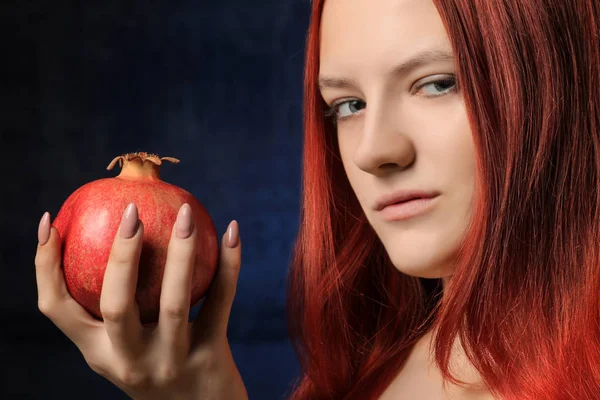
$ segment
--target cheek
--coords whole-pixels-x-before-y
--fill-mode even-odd
[[[455,150],[451,160],[448,160],[455,166],[452,172],[454,180],[457,184],[456,186],[457,190],[461,192],[463,197],[462,201],[470,201],[474,192],[475,177],[476,173],[475,152],[474,145],[471,134],[468,130],[467,132],[458,133],[459,140],[457,140]]]
[[[467,116],[463,107],[457,105],[452,112],[447,113],[448,118],[446,126],[438,126],[436,130],[430,132],[436,132],[427,138],[427,143],[420,143],[426,154],[427,169],[431,171],[437,179],[436,184],[439,190],[454,197],[459,195],[464,202],[472,194],[475,177],[475,151],[473,139]]]
[[[441,142],[435,155],[435,168],[438,179],[438,189],[443,193],[445,200],[441,208],[439,224],[446,226],[439,229],[457,230],[456,235],[450,232],[451,236],[461,236],[464,232],[471,216],[475,184],[475,176],[476,170],[474,145],[468,125],[461,130],[453,131],[451,136],[453,140],[446,140]]]
[[[336,135],[338,146],[339,151],[344,167],[347,171],[350,169],[348,165],[353,164],[353,155],[357,146],[358,146],[360,139],[360,127],[355,126],[348,126],[348,124],[343,128],[344,132],[337,132]]]
[[[358,168],[354,161],[354,153],[359,140],[360,139],[358,135],[351,135],[350,132],[344,132],[344,137],[342,138],[338,134],[338,147],[343,168],[355,195],[363,207],[364,209],[364,205],[362,195],[366,188],[362,188],[361,182],[365,181],[366,173]]]

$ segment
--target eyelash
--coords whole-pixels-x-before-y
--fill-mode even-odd
[[[335,102],[325,110],[325,114],[324,114],[327,119],[331,119],[334,124],[340,121],[345,119],[352,118],[355,114],[349,116],[343,117],[336,117],[339,111],[339,107],[344,104],[358,100],[356,99],[345,99],[340,101]],[[429,98],[435,98],[443,96],[449,93],[457,90],[457,83],[455,77],[446,78],[437,80],[424,83],[417,88],[417,91],[426,86],[434,84],[447,83],[449,80],[455,84],[451,88],[440,94],[434,95],[428,95],[424,97]]]

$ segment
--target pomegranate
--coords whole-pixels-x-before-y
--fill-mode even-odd
[[[137,205],[139,218],[145,225],[136,292],[136,300],[140,310],[140,319],[143,324],[155,324],[158,320],[161,286],[169,241],[179,208],[185,203],[189,204],[193,212],[193,219],[197,232],[197,242],[195,263],[192,281],[191,306],[197,304],[204,295],[215,275],[218,256],[217,236],[213,221],[201,203],[188,191],[161,180],[159,172],[163,160],[179,164],[179,159],[140,152],[115,157],[106,169],[110,170],[118,163],[122,169],[118,176],[96,180],[82,186],[70,195],[60,209],[53,223],[61,235],[64,273],[68,290],[74,299],[96,318],[101,319],[100,300],[104,274],[113,242],[125,208],[131,201]]]

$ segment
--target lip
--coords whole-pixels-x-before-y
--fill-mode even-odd
[[[402,191],[383,196],[379,199],[374,207],[375,211],[379,211],[386,220],[390,221],[405,220],[422,214],[430,210],[434,203],[436,198],[441,194],[438,192],[411,191]]]
[[[433,198],[419,198],[387,206],[380,211],[385,220],[390,221],[396,221],[405,220],[423,214],[431,209],[434,204],[437,197]]]
[[[376,211],[382,211],[386,207],[397,203],[406,202],[410,200],[417,199],[430,199],[439,196],[440,192],[430,191],[404,190],[406,191],[400,191],[385,195],[379,198],[376,203],[374,209]]]

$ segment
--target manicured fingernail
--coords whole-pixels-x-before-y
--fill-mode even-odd
[[[122,237],[127,239],[133,237],[136,233],[139,227],[139,222],[138,211],[136,206],[132,201],[127,207],[124,212],[122,216],[120,231]]]
[[[239,239],[239,226],[236,220],[234,220],[229,224],[227,232],[227,239],[226,243],[228,247],[233,248],[234,248],[238,245]]]
[[[180,207],[177,218],[176,225],[176,234],[178,238],[184,239],[188,237],[192,234],[193,229],[192,216],[192,211],[190,205],[186,203]]]
[[[42,217],[39,224],[38,231],[38,237],[39,245],[44,246],[48,241],[50,236],[51,230],[50,220],[50,216],[49,212],[45,212]]]

